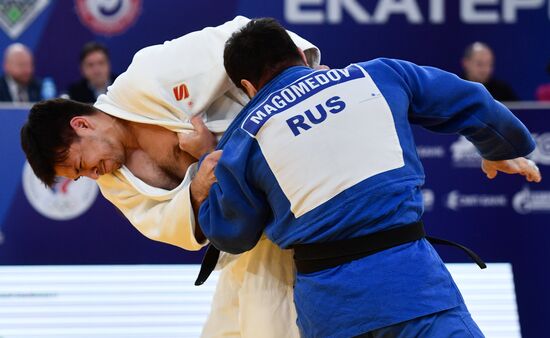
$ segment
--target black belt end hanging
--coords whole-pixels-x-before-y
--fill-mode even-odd
[[[220,254],[220,251],[211,244],[210,244],[207,249],[204,256],[202,261],[200,270],[194,285],[199,286],[205,283],[208,278],[215,268]]]

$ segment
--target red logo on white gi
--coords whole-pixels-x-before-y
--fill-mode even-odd
[[[134,23],[141,12],[141,0],[75,0],[76,11],[82,23],[96,34],[108,36],[120,34],[124,32]]]
[[[180,101],[189,97],[189,92],[187,86],[184,84],[180,84],[180,85],[173,87],[173,92],[175,97],[177,101]]]

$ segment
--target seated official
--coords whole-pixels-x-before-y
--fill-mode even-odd
[[[109,85],[113,82],[115,77],[111,72],[110,60],[108,50],[104,45],[96,42],[88,42],[83,48],[80,55],[80,67],[82,78],[79,82],[74,83],[69,86],[67,93],[70,99],[85,103],[94,103],[100,94],[105,94]]]
[[[4,54],[4,61],[3,65],[4,73],[0,80],[0,101],[5,102],[36,102],[41,100],[41,81],[34,77],[34,67],[33,56],[30,50],[24,45],[20,43],[14,43],[7,47]]]

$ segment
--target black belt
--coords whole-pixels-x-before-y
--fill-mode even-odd
[[[207,249],[203,258],[200,269],[199,274],[195,282],[195,286],[199,286],[203,284],[208,278],[214,269],[217,263],[220,253],[220,251],[211,244],[209,244]]]
[[[482,261],[480,257],[471,250],[466,247],[454,242],[427,236],[425,232],[423,222],[419,221],[414,223],[360,237],[323,243],[299,244],[292,246],[294,250],[294,258],[298,273],[310,273],[319,271],[334,267],[357,259],[362,258],[387,249],[425,238],[432,244],[440,244],[458,247],[467,253],[474,262],[482,269],[486,268],[486,264]]]
[[[334,267],[394,247],[410,242],[425,238],[432,244],[440,244],[458,247],[467,253],[474,262],[482,269],[486,268],[486,264],[482,261],[480,257],[471,250],[457,243],[433,237],[426,236],[422,220],[415,223],[384,231],[382,231],[360,237],[324,243],[302,244],[293,245],[294,253],[294,258],[298,273],[310,273]],[[220,251],[210,244],[207,249],[202,262],[199,274],[195,282],[196,286],[202,285],[207,279],[216,266],[219,257]]]

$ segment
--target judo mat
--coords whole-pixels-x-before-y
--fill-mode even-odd
[[[0,338],[40,338],[87,337],[102,338],[113,337],[184,338],[198,337],[208,314],[218,276],[215,272],[203,286],[195,287],[193,283],[199,269],[198,265],[59,265],[55,266],[0,266]],[[488,268],[482,271],[474,264],[446,264],[464,297],[471,314],[487,337],[510,338],[521,337],[511,265],[506,263],[488,263]]]

